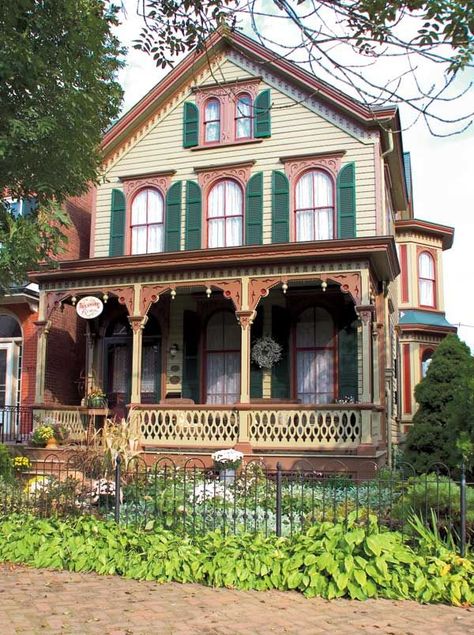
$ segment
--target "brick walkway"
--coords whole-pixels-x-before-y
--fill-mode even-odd
[[[126,580],[119,577],[100,577],[93,574],[78,574],[0,565],[0,631],[1,635],[26,634],[127,635],[146,634],[155,635],[269,635],[274,633],[296,635],[371,633],[397,635],[466,635],[474,632],[474,609],[461,609],[439,605],[423,606],[410,602],[396,602],[383,600],[360,602],[340,600],[330,602],[319,599],[308,600],[296,593],[268,592],[243,592],[202,587],[198,585],[159,584]]]

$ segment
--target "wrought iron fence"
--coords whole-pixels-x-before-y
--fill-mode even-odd
[[[0,409],[0,443],[7,443],[12,442],[17,443],[21,443],[27,440],[33,428],[33,408],[25,406],[2,406]]]
[[[0,483],[0,515],[19,511],[28,511],[42,516],[91,514],[128,525],[151,529],[166,528],[178,533],[196,535],[218,529],[225,533],[257,532],[287,536],[301,531],[316,523],[328,521],[346,522],[351,514],[364,524],[374,514],[385,527],[400,531],[409,541],[411,534],[410,518],[414,512],[429,525],[434,524],[442,536],[453,536],[461,552],[474,540],[474,483],[467,483],[464,477],[454,480],[438,466],[429,475],[417,476],[405,468],[395,471],[379,470],[371,480],[359,480],[341,464],[341,469],[333,472],[320,472],[308,469],[293,471],[267,468],[259,462],[251,462],[236,472],[228,471],[221,472],[205,467],[202,461],[193,459],[179,466],[169,458],[161,457],[151,466],[137,456],[127,464],[117,460],[113,465],[101,456],[84,450],[72,453],[64,463],[52,456],[32,466],[18,459],[16,474]]]

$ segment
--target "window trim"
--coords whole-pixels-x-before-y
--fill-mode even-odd
[[[206,249],[229,248],[242,247],[245,243],[245,188],[234,178],[225,178],[216,179],[209,188],[207,193],[205,207],[205,241]],[[228,216],[224,212],[224,216],[209,217],[209,198],[213,189],[221,183],[227,183],[228,181],[235,183],[240,190],[241,196],[241,214]],[[209,221],[212,220],[223,219],[227,220],[227,218],[241,218],[241,241],[240,245],[229,245],[225,244],[221,246],[210,247],[209,242]],[[225,221],[224,226],[224,242],[227,243],[227,224]],[[224,196],[224,203],[225,201],[225,194]]]
[[[290,198],[290,208],[292,211],[292,217],[290,225],[290,239],[293,233],[293,242],[310,242],[324,239],[314,238],[308,241],[297,240],[297,225],[296,192],[298,184],[305,175],[314,172],[322,172],[328,176],[332,185],[332,212],[333,220],[332,231],[333,235],[327,239],[323,240],[331,240],[337,237],[338,233],[336,207],[337,197],[336,186],[337,188],[337,183],[333,176],[329,171],[319,167],[309,168],[298,175],[294,182]],[[329,209],[326,207],[320,207],[316,208],[308,208],[315,214],[318,209]]]
[[[241,188],[242,194],[243,209],[242,224],[242,246],[245,246],[245,195],[248,181],[252,175],[252,168],[255,164],[254,160],[251,161],[241,162],[219,167],[201,168],[194,168],[201,191],[202,199],[201,222],[201,249],[207,249],[208,241],[207,225],[208,213],[208,200],[210,191],[217,181],[228,179],[236,181]]]
[[[298,400],[298,386],[297,363],[297,356],[298,350],[332,350],[332,361],[333,365],[332,382],[332,391],[333,395],[331,403],[337,398],[339,377],[338,372],[339,357],[338,354],[338,338],[334,315],[328,307],[321,304],[311,304],[304,307],[294,316],[292,325],[290,338],[291,344],[291,355],[290,362],[291,366],[290,379],[292,385],[289,389],[293,399]],[[331,347],[307,347],[297,348],[297,326],[300,316],[309,309],[322,309],[326,311],[332,320],[333,344]]]
[[[291,243],[296,243],[296,186],[301,176],[310,171],[317,170],[325,171],[331,178],[333,185],[333,238],[336,238],[339,234],[337,206],[337,177],[342,167],[342,159],[345,154],[345,150],[323,153],[285,157],[280,157],[280,162],[284,164],[284,170],[289,182],[290,194],[290,199],[289,203],[290,209],[289,238]],[[299,241],[302,242],[311,242],[309,241]]]
[[[417,252],[417,284],[418,302],[418,306],[430,310],[436,310],[438,305],[437,283],[438,277],[436,252],[428,248],[422,247],[418,247]],[[420,284],[421,280],[431,281],[433,284],[433,300],[432,304],[422,304],[421,301]],[[423,254],[426,254],[431,257],[433,264],[433,278],[422,278],[420,274],[420,259]]]
[[[202,124],[200,127],[200,134],[202,145],[207,146],[211,146],[220,145],[222,141],[223,137],[223,121],[224,105],[219,97],[215,96],[209,96],[205,101],[202,108]],[[219,123],[219,136],[218,140],[208,141],[206,139],[206,125],[210,123],[215,123],[217,120]],[[206,120],[206,114],[207,106],[212,102],[217,102],[219,109],[219,118],[211,120]]]
[[[207,344],[208,338],[208,326],[210,321],[216,314],[223,313],[228,313],[233,316],[235,315],[233,311],[229,309],[220,307],[213,311],[207,316],[202,333],[203,337],[202,345],[201,370],[202,383],[201,388],[201,403],[207,404],[208,388],[207,381],[208,353],[237,353],[241,356],[241,349],[216,349],[209,352]],[[242,370],[239,357],[239,371],[240,377],[237,400],[235,403],[239,403],[242,383]],[[212,406],[232,405],[232,404],[225,403],[223,404],[208,404]],[[238,328],[237,323],[236,326]]]
[[[234,103],[234,141],[239,142],[251,140],[255,139],[254,134],[254,121],[255,117],[254,108],[254,99],[250,93],[246,91],[237,94]],[[238,104],[239,100],[244,97],[248,97],[250,101],[250,115],[246,117],[244,116],[239,116],[238,109]],[[237,135],[238,121],[242,119],[250,121],[250,135],[243,137],[238,137]]]
[[[132,234],[131,230],[132,204],[135,197],[138,193],[144,189],[152,188],[159,191],[163,199],[163,226],[165,234],[166,232],[166,203],[168,190],[171,185],[171,177],[175,174],[175,170],[158,173],[147,176],[142,175],[135,177],[128,178],[122,177],[125,200],[126,205],[125,220],[124,255],[147,255],[145,254],[132,254]],[[162,252],[151,252],[154,253],[164,253]]]
[[[130,202],[130,221],[129,227],[130,238],[129,249],[130,255],[136,256],[163,253],[165,250],[165,233],[166,211],[166,198],[160,190],[153,186],[145,186],[138,189],[134,194]],[[150,223],[148,222],[144,224],[132,225],[132,218],[133,204],[135,200],[141,193],[150,191],[151,190],[157,192],[160,196],[162,200],[162,223]],[[148,251],[148,228],[152,225],[161,225],[163,232],[163,249],[156,251]],[[133,245],[133,227],[142,227],[144,226],[147,228],[147,249],[145,252],[137,253],[133,253],[132,249]],[[148,220],[148,193],[147,195],[147,222]]]

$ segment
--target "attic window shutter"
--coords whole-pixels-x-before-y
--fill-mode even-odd
[[[166,217],[165,230],[166,234],[165,243],[165,251],[180,251],[180,245],[181,211],[181,201],[182,183],[180,181],[175,183],[169,188],[166,199]]]
[[[355,187],[355,164],[352,162],[344,166],[340,171],[337,179],[338,238],[356,238],[356,210]]]
[[[263,204],[263,173],[259,172],[251,177],[247,184],[246,193],[246,202],[245,217],[246,227],[245,244],[249,245],[258,244],[262,244]]]
[[[112,189],[111,209],[110,228],[109,251],[109,256],[119,256],[124,254],[125,224],[125,197],[123,191],[116,189]]]
[[[187,181],[186,194],[186,220],[185,243],[186,250],[193,250],[201,248],[201,221],[202,213],[201,190],[199,185],[193,181]]]
[[[198,107],[192,102],[185,102],[183,109],[183,147],[188,148],[193,147],[198,145],[199,121],[199,114]]]
[[[289,242],[289,183],[285,174],[279,171],[272,172],[272,243],[278,243]]]
[[[257,138],[271,137],[271,98],[270,89],[265,89],[258,94],[255,100],[254,123],[254,136]]]

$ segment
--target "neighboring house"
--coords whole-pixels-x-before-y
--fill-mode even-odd
[[[35,395],[39,294],[37,284],[32,283],[12,287],[7,294],[0,297],[0,441],[20,441],[32,430],[31,408],[35,401]],[[90,233],[91,195],[69,200],[66,206],[72,225],[65,231],[68,241],[65,251],[57,259],[66,259],[86,257],[88,253]],[[76,347],[65,348],[66,340],[75,336],[77,317],[73,315],[74,323],[68,323],[63,314],[59,312],[50,326],[56,333],[56,337],[51,339],[48,355],[51,360],[55,358],[64,359],[66,350],[68,354],[66,367],[73,366],[76,353]],[[18,215],[27,215],[36,204],[35,199],[9,200],[11,209]],[[49,371],[57,385],[61,385],[65,372],[63,363]],[[69,392],[62,392],[65,398],[70,397]]]
[[[69,382],[74,369],[51,355],[52,325],[62,311],[72,319],[81,298],[93,296],[103,303],[102,313],[83,321],[85,338],[75,342],[77,358],[85,355],[85,392],[98,385],[106,391],[110,408],[121,416],[130,404],[139,423],[144,449],[207,456],[215,448],[236,447],[273,465],[278,461],[290,468],[303,459],[321,469],[339,469],[341,459],[360,475],[383,463],[399,433],[398,285],[399,267],[395,242],[396,230],[404,252],[405,227],[436,226],[411,219],[398,111],[391,107],[370,110],[242,35],[221,30],[210,37],[206,51],[192,53],[109,130],[104,139],[104,179],[94,192],[90,258],[59,263],[57,269],[38,272],[31,278],[40,285],[38,364],[35,401],[45,413],[68,422],[78,433],[85,420],[81,401],[54,391],[53,373],[59,370]],[[282,360],[269,369],[262,369],[251,360],[253,345],[268,334],[283,348]],[[427,233],[428,250],[441,250],[441,238]]]

